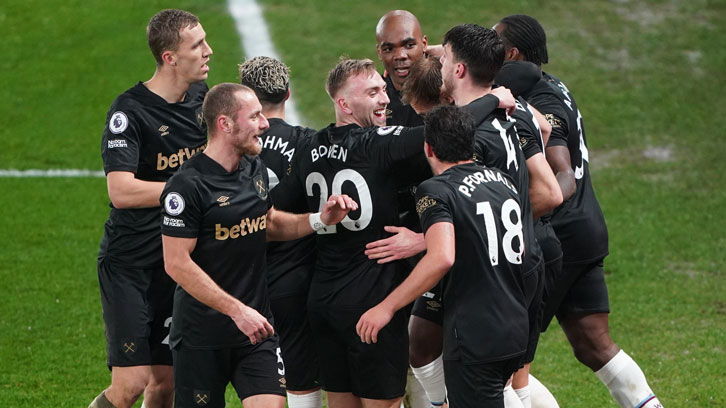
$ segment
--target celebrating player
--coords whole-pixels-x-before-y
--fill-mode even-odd
[[[102,154],[111,206],[109,218],[105,225],[98,258],[98,270],[108,355],[107,365],[112,369],[111,385],[91,403],[90,407],[130,407],[143,392],[146,408],[171,407],[173,395],[172,357],[168,344],[168,332],[171,321],[173,292],[176,285],[164,272],[159,224],[159,198],[165,183],[181,164],[203,148],[206,143],[206,129],[201,119],[201,106],[207,87],[204,81],[209,70],[208,63],[212,50],[207,43],[205,32],[196,16],[181,10],[164,10],[155,15],[147,25],[147,39],[156,63],[156,71],[151,79],[137,84],[116,98],[108,112],[102,143]]]
[[[203,107],[204,118],[209,127],[209,144],[203,153],[189,160],[167,183],[162,196],[163,207],[162,224],[164,259],[167,272],[179,285],[175,292],[174,312],[177,317],[171,330],[170,341],[174,357],[175,407],[224,406],[225,386],[231,381],[245,407],[283,407],[285,403],[285,372],[277,337],[274,333],[265,276],[265,241],[297,239],[324,225],[334,225],[358,206],[347,195],[331,195],[321,206],[321,212],[314,214],[292,214],[278,211],[271,205],[267,172],[258,155],[261,150],[259,137],[268,126],[260,104],[252,90],[242,85],[226,83],[212,87],[205,99]]]
[[[267,247],[267,280],[272,312],[275,319],[275,328],[280,338],[281,349],[286,371],[288,406],[292,408],[322,407],[322,393],[317,379],[319,364],[307,316],[307,298],[315,260],[315,236],[308,236],[299,240],[284,242],[270,242]],[[311,129],[291,125],[285,122],[285,103],[289,97],[289,68],[278,60],[268,57],[254,57],[239,66],[240,82],[253,90],[261,103],[263,115],[267,118],[270,126],[261,136],[262,150],[260,157],[266,166],[270,179],[270,190],[274,189],[279,181],[287,175],[294,155],[300,152],[315,131]]]
[[[574,188],[574,194],[553,213],[552,224],[562,244],[563,258],[562,272],[557,276],[547,276],[547,297],[543,320],[544,329],[555,315],[568,339],[578,360],[591,369],[606,386],[615,400],[623,407],[653,408],[662,406],[648,385],[645,376],[637,364],[610,339],[608,322],[609,302],[602,262],[608,253],[607,228],[590,180],[588,151],[582,117],[573,97],[564,83],[550,74],[542,72],[542,80],[524,96],[547,117],[552,126],[552,133],[546,148],[547,159],[561,184],[563,191]],[[512,15],[501,20],[495,27],[505,43],[507,59],[528,61],[540,66],[548,62],[545,31],[537,20],[527,15]],[[573,173],[575,186],[571,186]]]
[[[356,326],[357,332],[363,342],[375,343],[395,312],[429,289],[448,272],[444,286],[444,367],[451,406],[459,407],[501,407],[503,387],[510,376],[519,366],[520,358],[527,346],[528,317],[522,279],[522,256],[514,247],[523,240],[522,217],[517,191],[509,176],[497,170],[482,167],[472,162],[474,151],[474,123],[468,111],[452,106],[440,106],[425,116],[426,153],[435,177],[422,183],[417,190],[417,208],[425,233],[427,252],[407,279],[380,303],[363,315]]]

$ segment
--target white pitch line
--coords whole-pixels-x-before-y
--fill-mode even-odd
[[[13,178],[34,178],[71,177],[96,177],[101,178],[105,177],[105,173],[102,171],[83,169],[44,169],[46,170],[36,169],[21,170],[13,169],[0,169],[0,177]]]
[[[255,0],[228,0],[228,9],[235,22],[236,28],[242,40],[242,45],[247,59],[259,56],[267,56],[283,61],[278,55],[269,34],[268,28],[263,16],[262,10]],[[286,103],[285,109],[287,122],[294,125],[301,125],[301,118],[296,109],[292,96]]]

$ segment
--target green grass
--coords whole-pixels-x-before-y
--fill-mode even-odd
[[[611,336],[638,362],[665,406],[725,407],[726,383],[722,375],[726,360],[726,298],[723,205],[726,201],[726,168],[721,157],[726,151],[720,120],[726,116],[721,94],[725,87],[726,1],[644,1],[490,2],[460,1],[449,5],[420,0],[396,3],[416,13],[431,43],[437,43],[451,25],[471,21],[490,27],[502,16],[521,12],[536,16],[547,29],[551,61],[545,68],[565,81],[577,98],[586,124],[594,185],[610,230],[610,254],[605,264],[611,302]],[[0,28],[5,52],[0,64],[4,86],[0,87],[0,161],[3,168],[101,168],[99,146],[106,112],[113,98],[139,80],[146,80],[153,74],[153,61],[145,43],[144,28],[150,16],[163,7],[185,8],[200,16],[213,51],[209,84],[236,80],[236,64],[243,58],[239,40],[222,1],[131,1],[127,2],[11,0],[0,6]],[[84,406],[109,383],[95,261],[108,206],[104,180],[90,179],[0,179],[1,224],[0,277],[5,296],[0,301],[0,388],[4,406],[23,407],[49,406],[68,407]],[[375,58],[374,29],[377,19],[391,7],[386,1],[262,1],[275,44],[293,73],[293,95],[308,125],[321,127],[333,120],[332,106],[323,89],[324,77],[340,55]],[[533,372],[549,387],[563,407],[616,407],[604,386],[574,359],[562,331],[555,325],[543,336]],[[231,406],[239,406],[233,391],[226,396]],[[657,158],[649,153],[659,150],[665,153]]]

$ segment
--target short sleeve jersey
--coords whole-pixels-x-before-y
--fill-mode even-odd
[[[182,102],[169,103],[139,82],[116,99],[108,112],[102,139],[101,150],[105,172],[122,171],[134,173],[136,179],[147,181],[166,182],[183,162],[202,150],[206,144],[206,125],[202,122],[201,107],[208,88],[206,84],[202,82],[191,85]],[[158,215],[159,208],[128,209],[117,209],[112,206],[101,243],[99,255],[114,263],[137,267],[162,266],[163,260]]]
[[[522,223],[524,230],[525,242],[519,242],[520,248],[519,252],[524,254],[523,269],[525,273],[534,270],[542,260],[542,254],[541,249],[535,238],[529,193],[529,177],[524,153],[520,145],[520,140],[515,127],[515,122],[509,119],[503,109],[497,109],[493,114],[479,108],[483,98],[479,98],[466,106],[473,114],[476,129],[475,134],[475,162],[490,168],[500,169],[511,177],[519,194],[523,217]]]
[[[161,227],[163,236],[198,239],[190,257],[220,288],[254,309],[271,321],[271,315],[265,274],[266,260],[266,214],[272,204],[269,196],[267,171],[259,158],[243,157],[236,171],[227,172],[222,166],[205,154],[201,154],[189,160],[168,182],[162,195]],[[249,340],[237,327],[231,318],[201,303],[184,290],[181,286],[177,286],[174,299],[173,321],[169,343],[173,347],[181,343],[190,348],[224,348],[249,344]]]
[[[299,201],[306,201],[308,211],[318,212],[331,194],[347,194],[358,203],[359,209],[348,214],[340,224],[327,227],[316,234],[318,255],[309,296],[309,303],[354,308],[373,306],[383,299],[402,279],[400,262],[379,265],[364,254],[366,244],[387,237],[384,226],[398,224],[398,207],[396,201],[396,186],[391,170],[395,162],[423,154],[423,128],[385,127],[362,128],[352,124],[340,127],[330,126],[317,133],[310,144],[294,159],[292,171],[272,192],[274,204],[284,209],[294,207]]]
[[[582,117],[574,99],[565,84],[547,73],[543,73],[543,78],[524,97],[544,115],[553,128],[547,147],[564,146],[568,149],[576,181],[576,190],[573,196],[556,209],[551,220],[552,225],[561,242],[564,255],[563,263],[586,263],[601,259],[608,254],[608,238],[607,229],[603,215],[591,184],[588,159],[588,151]]]
[[[276,299],[293,295],[306,294],[309,288],[314,266],[316,253],[314,236],[310,235],[300,239],[291,241],[271,242],[267,243],[267,277],[270,299]],[[293,157],[298,152],[309,142],[315,130],[298,126],[293,126],[278,118],[269,118],[270,126],[260,138],[263,147],[260,157],[267,168],[271,190],[275,188],[280,181],[286,177],[289,171]]]
[[[522,262],[516,241],[522,239],[522,215],[518,195],[513,182],[506,174],[495,169],[485,168],[473,163],[455,165],[420,185],[417,191],[417,208],[424,231],[440,221],[454,224],[456,259],[445,279],[443,301],[445,305],[443,325],[444,339],[444,360],[460,360],[465,363],[485,363],[515,357],[525,351],[528,335],[528,317],[522,279]]]

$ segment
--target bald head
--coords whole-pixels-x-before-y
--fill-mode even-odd
[[[422,57],[427,43],[427,38],[423,34],[418,20],[414,14],[404,10],[394,10],[385,14],[379,21],[376,27],[376,47],[379,58],[390,76],[395,88],[400,90],[408,75],[410,66]]]

